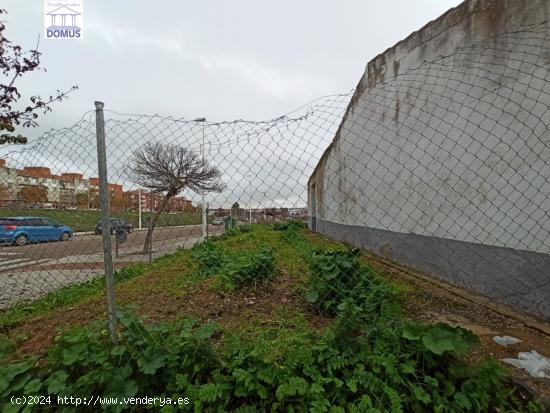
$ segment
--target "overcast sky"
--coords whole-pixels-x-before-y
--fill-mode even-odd
[[[92,109],[94,100],[103,100],[107,108],[127,113],[156,113],[188,118],[203,116],[216,121],[240,118],[258,120],[281,115],[318,96],[349,91],[355,87],[369,60],[447,10],[459,4],[460,0],[334,0],[266,1],[250,0],[160,1],[126,0],[84,0],[84,40],[40,40],[43,65],[48,72],[28,74],[19,84],[24,94],[39,93],[46,95],[75,84],[80,87],[67,102],[56,104],[54,112],[41,119],[41,127],[30,137],[46,129],[67,126],[80,118],[83,112]],[[34,46],[39,35],[43,38],[44,0],[3,0],[2,7],[8,10],[6,36],[26,48]]]
[[[48,71],[27,75],[18,85],[26,96],[40,92],[44,96],[77,83],[79,88],[68,100],[54,105],[54,112],[40,119],[40,129],[25,132],[31,139],[22,154],[9,156],[11,166],[46,165],[55,172],[78,171],[88,176],[96,176],[95,126],[92,112],[85,117],[90,120],[68,130],[48,133],[40,141],[35,139],[49,129],[69,127],[94,107],[94,100],[105,101],[105,108],[123,113],[160,115],[189,119],[205,116],[210,123],[236,119],[257,120],[273,119],[322,96],[348,92],[357,85],[368,61],[460,2],[456,0],[343,0],[271,1],[245,0],[191,1],[161,0],[155,2],[136,0],[84,0],[84,39],[40,40],[43,65]],[[239,123],[222,126],[208,125],[206,135],[207,155],[222,171],[227,190],[208,200],[213,205],[231,205],[235,200],[250,206],[304,206],[307,178],[334,135],[350,96],[346,95],[333,102],[321,99],[323,110],[301,121],[277,124],[268,133],[261,132],[265,126]],[[158,125],[159,119],[133,117],[136,127],[123,126],[118,132],[108,122],[107,131],[109,179],[133,189],[132,183],[122,177],[128,155],[144,141],[160,139],[189,144],[200,133],[172,120]],[[8,10],[6,33],[9,39],[26,47],[33,47],[43,32],[44,0],[4,0],[2,6]],[[253,130],[254,141],[240,140],[238,130]],[[213,150],[210,144],[228,141],[233,142]],[[198,202],[197,195],[188,191],[184,195]]]

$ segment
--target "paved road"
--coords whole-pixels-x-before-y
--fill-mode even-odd
[[[48,242],[26,245],[21,247],[4,245],[0,247],[0,273],[37,265],[44,266],[48,263],[60,261],[64,262],[63,258],[102,254],[102,239],[100,235],[76,235],[72,240],[64,242]],[[164,249],[168,246],[187,241],[191,239],[197,240],[202,234],[201,225],[192,225],[194,226],[157,228],[154,233],[153,244],[153,251]],[[127,242],[120,245],[119,252],[121,257],[138,254],[142,249],[146,234],[145,230],[137,230],[128,235]],[[209,227],[210,232],[219,232],[220,228]],[[112,239],[114,252],[114,235]]]
[[[74,239],[66,242],[52,242],[26,245],[21,247],[13,246],[0,246],[0,309],[5,308],[19,301],[32,300],[42,296],[60,287],[86,281],[103,273],[103,260],[102,239],[100,235],[77,235]],[[179,248],[189,248],[202,239],[202,229],[200,225],[193,226],[157,228],[154,233],[152,259],[175,252]],[[119,268],[132,262],[148,261],[149,255],[141,255],[146,231],[135,231],[128,235],[127,241],[119,246],[119,257],[114,257],[115,268]],[[215,228],[209,227],[209,233],[213,234],[223,231],[220,227]],[[114,255],[114,236],[113,241],[113,257]]]

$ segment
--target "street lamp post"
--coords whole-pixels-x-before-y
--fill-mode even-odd
[[[142,206],[141,201],[142,203],[141,194],[141,189],[138,189],[138,216],[139,226],[138,224],[140,231],[142,228]]]
[[[249,224],[252,224],[252,200],[253,196],[251,194],[251,199],[249,207]],[[249,185],[252,190],[252,181],[253,175],[247,175],[246,178],[248,178],[249,182]]]
[[[150,205],[149,226],[149,230],[151,231],[151,235],[149,243],[149,262],[153,261],[152,260],[153,237],[152,228],[155,205],[154,204],[155,200],[154,196],[153,191],[150,191]]]
[[[208,235],[207,230],[207,213],[205,205],[205,192],[203,189],[201,192],[201,198],[202,220],[202,234],[204,239],[206,239]],[[201,151],[201,155],[204,160],[205,156],[205,126],[206,118],[202,117],[203,118],[198,118],[194,119],[194,122],[202,122],[202,138]]]

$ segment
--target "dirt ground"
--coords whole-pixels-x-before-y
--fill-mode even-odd
[[[505,306],[488,301],[483,297],[477,296],[464,290],[436,280],[416,271],[394,263],[376,255],[368,254],[368,262],[383,276],[405,287],[402,296],[402,304],[406,313],[410,318],[429,323],[443,322],[468,329],[477,334],[482,345],[470,355],[475,360],[490,356],[500,360],[504,358],[517,358],[519,352],[535,350],[546,357],[550,357],[550,324],[517,312]],[[550,379],[534,378],[524,371],[508,365],[517,382],[533,394],[537,394],[550,401]],[[519,344],[503,346],[496,343],[492,337],[507,335],[523,340]]]
[[[331,321],[313,312],[296,292],[296,279],[280,271],[272,283],[254,290],[224,293],[213,285],[214,279],[208,279],[189,289],[181,296],[174,295],[164,288],[155,288],[150,286],[161,286],[170,275],[165,273],[145,276],[125,285],[117,293],[117,305],[134,304],[139,305],[139,312],[147,317],[150,323],[184,317],[193,317],[202,321],[217,320],[222,327],[230,329],[251,320],[268,323],[277,318],[279,312],[284,311],[303,314],[312,327],[322,327]],[[36,317],[10,330],[6,333],[18,342],[18,353],[22,355],[41,353],[52,343],[56,334],[66,328],[106,317],[104,299],[93,299],[81,304],[43,316]]]

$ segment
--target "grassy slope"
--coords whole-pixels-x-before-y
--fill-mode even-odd
[[[191,258],[191,250],[182,250],[173,255],[162,257],[144,266],[138,271],[133,271],[131,266],[129,277],[124,271],[118,277],[117,302],[123,304],[135,303],[141,306],[144,312],[158,319],[162,319],[164,315],[182,309],[181,298],[192,297],[198,287],[204,295],[217,294],[218,288],[213,280],[206,280],[197,276],[196,265]],[[17,326],[23,325],[29,320],[35,320],[39,323],[41,318],[64,319],[64,309],[83,314],[75,318],[88,320],[89,307],[96,305],[102,310],[104,306],[104,282],[102,276],[85,283],[61,288],[34,302],[18,304],[4,311],[0,311],[0,330],[7,332]],[[281,233],[274,231],[267,225],[255,225],[254,232],[237,235],[220,242],[225,248],[235,251],[245,251],[254,250],[263,245],[270,245],[274,251],[277,277],[284,276],[288,289],[300,289],[308,273],[307,265],[293,246],[281,239]],[[313,236],[312,240],[326,248],[336,248],[339,244]],[[189,308],[191,312],[197,309]]]
[[[99,210],[65,210],[43,209],[22,209],[0,208],[0,217],[15,216],[41,216],[51,218],[71,227],[76,231],[92,231],[101,218]],[[201,224],[201,215],[197,213],[180,213],[176,214],[161,214],[157,226],[169,226]],[[138,225],[138,216],[137,212],[115,212],[112,216],[124,219],[132,223],[137,229]],[[149,215],[149,213],[144,212],[142,216],[142,222],[144,226]]]

